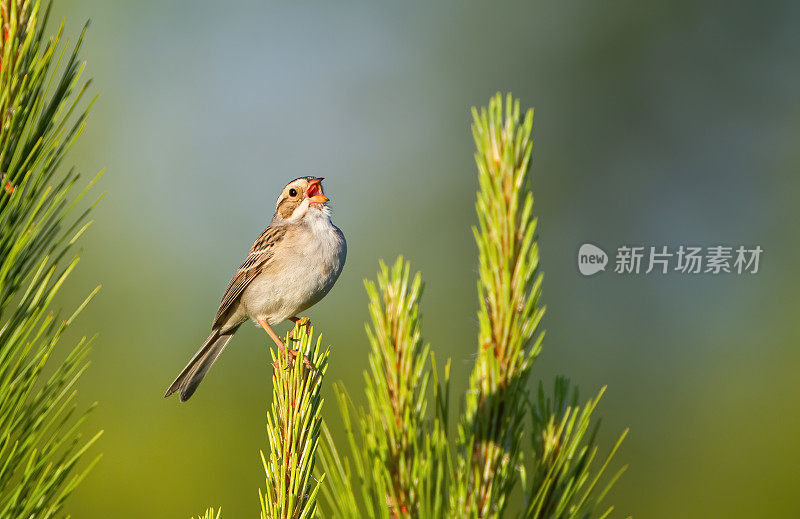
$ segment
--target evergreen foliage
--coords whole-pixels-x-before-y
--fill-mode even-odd
[[[538,272],[538,246],[535,239],[536,219],[532,217],[533,195],[526,187],[532,149],[533,110],[529,110],[521,120],[519,104],[509,98],[505,106],[500,97],[494,97],[487,109],[473,111],[473,135],[477,149],[475,157],[478,168],[479,189],[476,206],[479,225],[473,229],[479,252],[478,286],[479,312],[478,357],[470,379],[465,412],[458,434],[458,473],[460,481],[453,496],[455,509],[461,510],[471,517],[497,517],[503,514],[510,493],[516,481],[516,469],[520,464],[525,405],[530,369],[541,348],[541,334],[534,341],[544,310],[538,303],[541,291],[541,276]]]
[[[530,403],[531,430],[536,433],[531,436],[532,458],[531,481],[527,485],[523,471],[522,486],[526,493],[523,516],[527,518],[567,518],[606,517],[612,512],[613,507],[602,508],[602,500],[627,467],[622,468],[612,477],[601,491],[593,496],[601,477],[627,434],[627,430],[622,434],[601,465],[593,472],[598,450],[595,439],[599,426],[599,421],[592,427],[592,414],[606,387],[582,408],[578,406],[578,391],[574,387],[570,395],[570,382],[561,376],[555,380],[553,397],[547,397],[540,382],[536,403]]]
[[[0,0],[2,39],[0,46],[0,193],[0,517],[49,518],[60,514],[65,501],[97,459],[87,465],[79,463],[100,433],[85,440],[79,431],[86,414],[75,414],[75,384],[86,367],[90,341],[85,337],[72,346],[63,361],[53,360],[54,351],[62,335],[98,289],[65,318],[53,305],[54,299],[79,260],[72,248],[89,225],[88,210],[76,215],[76,204],[94,182],[77,194],[78,174],[73,170],[64,173],[60,166],[84,127],[90,103],[83,102],[89,84],[80,80],[85,65],[77,59],[83,34],[70,54],[60,42],[64,23],[52,37],[44,36],[49,6],[43,11],[39,1]]]
[[[328,428],[321,461],[330,483],[322,489],[334,517],[358,518],[365,509],[369,517],[442,517],[448,508],[444,492],[449,469],[449,447],[444,421],[439,420],[447,415],[443,401],[431,424],[428,419],[427,388],[431,378],[431,370],[428,364],[429,347],[422,342],[419,304],[422,293],[422,280],[418,272],[410,282],[410,265],[399,258],[391,269],[381,262],[377,285],[366,280],[371,323],[366,329],[371,348],[369,356],[369,370],[365,372],[367,409],[359,411],[355,426],[344,385],[338,385],[336,391],[349,442],[355,475],[348,461],[339,456]],[[351,486],[354,475],[360,489],[357,493]],[[438,381],[434,378],[434,386],[438,389]]]
[[[320,394],[322,380],[327,370],[329,350],[321,351],[321,336],[313,343],[313,328],[296,325],[291,335],[287,335],[285,343],[300,352],[296,360],[289,365],[287,358],[271,349],[271,354],[277,365],[273,372],[273,385],[272,406],[267,418],[267,429],[269,444],[268,457],[262,451],[262,460],[266,475],[266,489],[260,493],[262,519],[310,518],[316,516],[316,496],[323,478],[316,482],[313,477],[315,459],[322,423],[321,412],[323,400]],[[311,370],[306,367],[302,355],[306,355],[311,364]]]
[[[567,379],[558,378],[553,398],[547,397],[540,384],[537,398],[529,388],[530,371],[541,349],[543,334],[537,330],[545,309],[539,304],[542,276],[538,269],[538,251],[532,194],[528,186],[532,149],[533,110],[521,115],[519,102],[496,95],[485,109],[472,111],[479,184],[476,207],[478,224],[473,230],[478,247],[479,345],[452,452],[447,427],[450,416],[449,361],[441,385],[433,356],[422,343],[419,306],[422,286],[419,273],[410,281],[409,266],[399,259],[391,270],[381,263],[377,286],[367,281],[372,326],[366,329],[371,346],[365,389],[367,406],[354,421],[348,397],[340,385],[337,394],[350,449],[350,459],[340,454],[327,428],[321,460],[329,482],[322,490],[333,517],[354,518],[363,516],[392,518],[441,517],[496,518],[512,515],[528,518],[583,518],[609,515],[611,508],[602,509],[600,503],[622,470],[599,492],[596,487],[625,435],[624,433],[603,463],[596,467],[598,422],[592,427],[592,414],[601,395],[580,408],[576,389],[570,394]],[[525,494],[519,509],[510,514],[508,508],[516,487]],[[426,402],[430,392],[435,401],[432,410]],[[433,376],[432,392],[426,389]]]

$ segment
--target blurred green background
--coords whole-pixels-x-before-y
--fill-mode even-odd
[[[404,253],[426,278],[424,332],[440,359],[452,356],[456,394],[463,389],[476,350],[475,249],[471,233],[476,182],[469,110],[498,90],[511,92],[536,109],[534,183],[540,227],[547,337],[534,374],[548,384],[561,372],[580,385],[583,399],[609,384],[602,405],[604,447],[628,425],[632,431],[617,460],[632,465],[609,498],[620,514],[644,518],[799,517],[800,389],[798,384],[797,209],[800,124],[800,3],[584,2],[356,4],[232,2],[57,0],[54,21],[66,16],[73,41],[85,19],[93,19],[83,56],[100,98],[72,159],[88,175],[107,167],[100,189],[108,193],[83,244],[85,253],[62,304],[73,305],[99,281],[104,288],[74,328],[100,334],[80,390],[83,403],[100,402],[89,427],[106,429],[98,450],[105,456],[69,503],[74,517],[182,518],[219,504],[227,518],[256,516],[270,378],[264,333],[246,325],[188,405],[161,394],[204,338],[230,276],[270,217],[277,193],[287,180],[306,174],[321,176],[349,245],[348,265],[333,292],[309,313],[332,347],[325,416],[337,419],[329,384],[341,378],[358,398],[366,361],[364,277],[374,277],[378,259]],[[585,279],[576,271],[576,250],[586,240],[612,250],[620,245],[761,245],[765,252],[758,275],[618,275],[609,272]]]

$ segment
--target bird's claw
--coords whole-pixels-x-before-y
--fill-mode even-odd
[[[287,349],[286,351],[287,363],[286,368],[287,372],[292,367],[293,363],[296,358],[300,353],[298,350]],[[304,364],[307,370],[312,371],[316,371],[306,355],[302,355]],[[280,368],[280,359],[276,359],[272,364],[274,369],[276,370]]]

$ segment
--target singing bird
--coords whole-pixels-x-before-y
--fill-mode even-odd
[[[298,352],[286,347],[270,326],[286,320],[308,324],[310,319],[298,315],[321,300],[331,289],[342,271],[346,256],[346,242],[342,231],[331,222],[327,198],[323,193],[321,183],[322,179],[308,176],[293,180],[286,185],[277,200],[275,212],[269,225],[255,241],[247,257],[228,285],[212,325],[211,333],[167,391],[165,397],[179,390],[181,402],[189,399],[239,327],[249,319],[260,325],[277,345],[281,353],[293,360]]]

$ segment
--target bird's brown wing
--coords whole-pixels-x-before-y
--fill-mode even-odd
[[[262,270],[274,255],[275,246],[283,238],[287,231],[286,227],[282,226],[275,227],[269,226],[261,234],[254,243],[247,257],[230,282],[223,297],[214,321],[213,327],[221,325],[226,315],[248,285]]]

